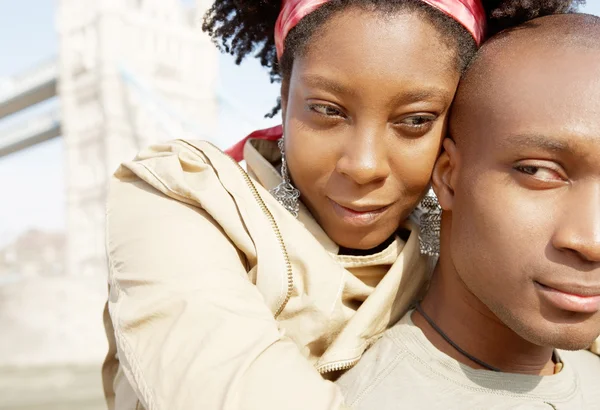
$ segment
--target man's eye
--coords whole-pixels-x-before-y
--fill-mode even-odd
[[[514,168],[518,171],[524,174],[529,175],[541,180],[564,180],[561,174],[555,170],[549,168],[533,165],[519,165]]]
[[[539,169],[539,167],[533,166],[518,166],[516,169],[523,173],[531,175],[535,175]]]

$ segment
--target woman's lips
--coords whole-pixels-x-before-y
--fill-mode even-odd
[[[350,205],[344,206],[333,200],[329,199],[335,212],[344,222],[355,225],[366,225],[372,223],[390,208],[390,205]]]
[[[542,297],[549,303],[562,310],[580,313],[595,313],[600,311],[600,292],[593,291],[595,292],[588,291],[575,293],[575,287],[566,286],[547,286],[536,281],[535,284],[536,288]]]

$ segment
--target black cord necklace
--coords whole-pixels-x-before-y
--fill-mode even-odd
[[[470,360],[491,371],[500,372],[501,370],[484,362],[473,356],[461,348],[448,337],[422,309],[420,302],[416,303],[416,309],[436,332],[449,344],[456,350],[461,354]]]

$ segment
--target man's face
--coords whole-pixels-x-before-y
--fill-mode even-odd
[[[500,64],[486,63],[489,67],[484,75],[485,92],[473,92],[467,110],[459,105],[451,130],[456,138],[456,149],[451,155],[454,166],[451,185],[454,193],[448,214],[451,218],[450,258],[465,286],[504,323],[523,338],[534,344],[566,349],[587,348],[600,332],[600,51],[580,47],[530,51],[527,44],[514,51],[514,59],[504,55]]]

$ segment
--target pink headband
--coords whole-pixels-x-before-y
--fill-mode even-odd
[[[479,46],[484,38],[486,17],[485,11],[480,0],[421,0],[451,17],[464,26],[471,34],[474,38]],[[282,0],[282,9],[276,22],[275,31],[275,42],[278,58],[283,54],[285,39],[289,33],[298,23],[301,19],[331,0]]]
[[[471,34],[479,46],[485,35],[486,16],[481,0],[421,0],[451,17],[464,26]],[[331,0],[282,0],[282,8],[275,25],[275,43],[279,59],[283,52],[285,39],[289,32],[297,25],[300,20]],[[282,137],[282,125],[267,129],[255,131],[225,152],[238,161],[243,160],[243,150],[246,142],[250,139],[277,140]]]

